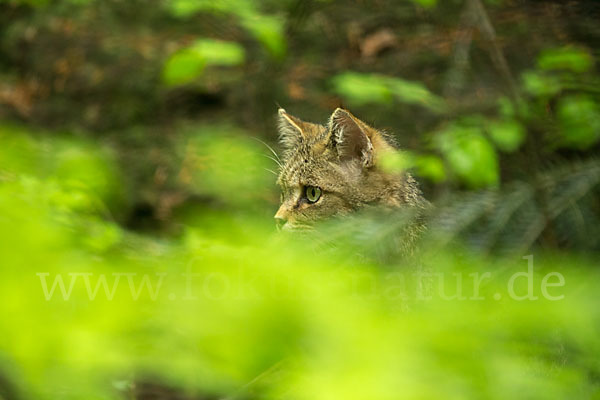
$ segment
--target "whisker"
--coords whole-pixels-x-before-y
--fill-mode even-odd
[[[266,168],[262,168],[265,170],[271,173],[276,176],[278,176],[278,174],[270,169]]]
[[[265,142],[255,137],[253,137],[251,138],[258,141],[267,147],[279,162],[281,162],[281,160],[277,153],[276,153],[272,147]]]
[[[263,156],[268,158],[275,162],[280,168],[283,168],[282,164],[279,161],[272,157],[268,155],[264,154],[263,155]]]

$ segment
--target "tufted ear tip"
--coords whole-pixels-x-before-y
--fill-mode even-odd
[[[347,110],[343,108],[339,107],[335,109],[331,116],[332,119],[348,117],[351,116],[351,113]]]
[[[371,167],[373,158],[373,146],[368,136],[359,122],[360,121],[348,111],[342,108],[336,108],[332,114],[330,120],[331,139],[337,151],[340,160],[344,161],[356,159],[360,160],[364,167]]]
[[[287,130],[296,131],[297,134],[304,135],[304,122],[298,118],[291,115],[287,113],[281,106],[278,110],[278,114],[280,122],[280,130]]]
[[[305,140],[306,132],[310,124],[303,121],[302,120],[287,113],[283,108],[279,107],[278,110],[278,126],[280,143],[281,143],[287,152],[288,152],[295,148]]]

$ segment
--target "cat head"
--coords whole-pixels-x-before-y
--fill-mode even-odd
[[[326,125],[322,125],[303,121],[280,108],[278,113],[280,142],[283,148],[282,165],[277,182],[281,189],[281,205],[275,216],[277,224],[284,229],[307,228],[316,221],[335,215],[346,214],[367,205],[376,205],[399,206],[410,201],[410,196],[406,196],[406,188],[415,182],[405,173],[393,174],[383,171],[379,166],[380,160],[387,153],[396,151],[383,134],[352,115],[349,111],[339,108],[334,111]]]

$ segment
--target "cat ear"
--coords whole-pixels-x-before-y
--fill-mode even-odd
[[[364,167],[369,167],[373,165],[373,146],[367,134],[364,129],[366,125],[355,117],[349,112],[341,108],[337,108],[330,117],[329,125],[331,133],[331,141],[337,152],[340,161],[347,161],[355,159],[359,160]]]
[[[279,108],[278,113],[278,122],[279,138],[280,142],[286,151],[294,149],[305,139],[307,128],[306,123],[298,118],[287,113],[283,108]]]

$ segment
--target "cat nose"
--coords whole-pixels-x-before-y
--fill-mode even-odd
[[[281,205],[274,217],[276,224],[277,230],[281,230],[286,223],[287,221],[287,215],[286,208],[282,205]]]
[[[274,217],[275,219],[276,226],[278,230],[281,230],[285,224],[286,224],[287,220],[281,216],[277,215]]]

